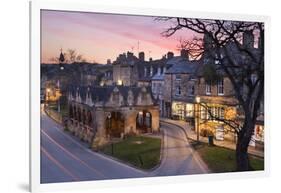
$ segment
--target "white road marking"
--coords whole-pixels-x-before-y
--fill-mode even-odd
[[[41,147],[41,151],[47,156],[49,160],[59,167],[62,171],[68,175],[74,179],[72,180],[79,181],[81,180],[76,176],[73,174],[68,170],[57,160],[48,152],[45,148]]]

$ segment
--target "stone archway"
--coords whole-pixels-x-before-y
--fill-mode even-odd
[[[80,118],[82,118],[81,114],[81,110],[78,106],[77,111],[77,119],[79,123],[80,123],[82,119]]]
[[[73,108],[73,106],[71,104],[69,107],[69,118],[72,119],[74,115]]]
[[[90,127],[92,127],[92,120],[93,122],[92,114],[90,110],[88,110],[87,113],[87,125]]]
[[[82,122],[85,126],[86,122],[86,111],[83,107],[82,114]]]
[[[111,112],[107,115],[106,120],[106,134],[107,136],[119,138],[122,137],[122,132],[124,135],[124,121],[125,123],[124,116],[119,112]]]
[[[144,111],[140,111],[137,113],[136,120],[136,128],[138,132],[143,133],[151,132],[152,131],[151,126],[152,128],[152,115],[149,111],[143,110]]]

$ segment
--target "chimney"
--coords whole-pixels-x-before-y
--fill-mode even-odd
[[[111,60],[109,59],[107,59],[107,63],[108,65],[111,64]]]
[[[174,53],[172,52],[168,52],[167,55],[167,59],[170,59],[174,57]]]
[[[263,33],[259,35],[261,36],[258,38],[258,48],[263,49],[264,47],[264,37],[261,37],[265,34]]]
[[[180,54],[181,56],[181,57],[189,59],[187,58],[189,58],[188,55],[188,51],[186,49],[182,49]]]
[[[144,61],[145,60],[145,56],[144,52],[140,52],[139,55],[139,59],[140,61]]]
[[[246,48],[253,48],[254,46],[254,35],[252,30],[248,30],[249,31],[245,31],[243,34],[243,46]]]
[[[150,57],[149,59],[150,63],[152,61],[152,57]]]
[[[133,53],[128,51],[127,54],[127,58],[130,59],[135,55]]]

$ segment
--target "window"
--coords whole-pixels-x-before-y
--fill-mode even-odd
[[[222,78],[220,79],[219,79],[217,83],[217,87],[218,95],[223,95],[224,93],[224,79]]]
[[[113,99],[112,99],[115,104],[116,102],[119,103],[119,93],[117,92],[113,92]]]
[[[144,77],[148,76],[147,75],[147,68],[145,66],[144,71]]]
[[[207,109],[207,108],[202,106],[201,108],[200,106],[201,118],[202,120],[206,120],[207,116],[207,112],[208,114]]]
[[[176,89],[176,94],[177,96],[181,95],[181,86],[177,86]]]
[[[189,117],[194,117],[194,104],[186,104],[186,116]]]
[[[156,83],[152,83],[152,90],[155,94],[156,88]]]
[[[212,108],[208,107],[206,109],[206,119],[209,120],[210,118],[210,113],[212,113],[211,109]]]
[[[176,80],[181,80],[181,75],[179,74],[176,75]]]
[[[206,95],[210,95],[211,93],[211,82],[210,81],[206,81]]]
[[[195,89],[193,84],[190,88],[190,95],[194,95],[195,93]]]
[[[224,108],[222,106],[220,109],[220,114],[219,115],[220,119],[222,119],[223,121],[224,117]]]
[[[257,80],[257,75],[255,74],[251,74],[251,78],[252,84],[255,84]]]

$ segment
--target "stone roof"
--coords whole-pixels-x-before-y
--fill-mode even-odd
[[[120,93],[123,97],[126,102],[128,100],[127,99],[129,91],[131,91],[134,97],[134,101],[136,101],[139,94],[141,92],[145,89],[145,91],[151,95],[154,105],[155,101],[152,94],[151,87],[141,87],[123,86],[119,86],[115,85],[117,86],[70,86],[68,91],[72,96],[75,99],[76,95],[80,95],[82,101],[86,101],[87,95],[90,95],[92,102],[101,102],[105,103],[105,102],[109,101],[111,94],[115,91],[113,90],[117,88]]]
[[[166,74],[196,74],[198,70],[202,64],[203,61],[201,60],[189,60],[186,58],[179,56],[178,56],[171,59],[167,62],[167,64],[172,65],[166,72]]]
[[[152,81],[155,80],[164,80],[164,74],[155,74],[151,79]]]

